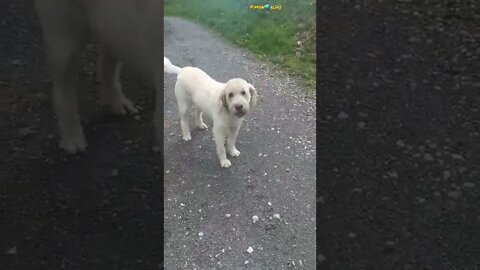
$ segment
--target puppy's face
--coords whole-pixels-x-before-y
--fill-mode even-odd
[[[257,94],[255,88],[244,80],[236,78],[228,81],[225,87],[224,93],[221,98],[222,98],[222,104],[228,111],[230,113],[240,118],[247,114],[252,107],[255,106]]]

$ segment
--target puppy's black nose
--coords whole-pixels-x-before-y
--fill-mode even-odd
[[[235,105],[236,110],[240,110],[239,111],[243,108],[243,105]]]

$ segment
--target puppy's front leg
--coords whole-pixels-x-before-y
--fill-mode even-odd
[[[163,96],[163,76],[156,75],[154,79],[155,89],[155,106],[153,118],[153,124],[155,132],[156,144],[158,145],[162,145],[163,143],[163,101],[164,103]]]
[[[213,132],[214,137],[216,145],[216,149],[218,157],[220,161],[221,166],[226,168],[231,166],[231,162],[227,159],[225,145],[224,146],[225,138],[225,129],[214,123]]]
[[[197,107],[194,107],[195,115],[195,120],[196,126],[200,129],[207,129],[208,127],[203,121],[202,114],[203,116],[203,112]]]
[[[81,43],[78,37],[74,33],[76,32],[61,25],[48,20],[44,23],[45,41],[47,52],[47,59],[52,74],[53,90],[53,102],[56,114],[59,120],[60,142],[60,147],[64,149],[67,153],[73,154],[85,151],[87,145],[80,120],[78,109],[77,97],[78,83],[78,69],[80,61]]]
[[[238,126],[230,127],[229,132],[230,132],[228,137],[227,144],[227,150],[229,155],[233,157],[238,157],[240,154],[240,152],[235,146],[236,139],[241,125],[236,125]]]
[[[110,106],[113,114],[124,115],[130,112],[136,114],[138,111],[130,100],[126,98],[122,90],[120,78],[122,63],[115,58],[111,54],[107,49],[102,47],[98,63],[98,76],[102,86],[101,97],[100,102],[101,104]]]
[[[191,140],[191,136],[189,128],[188,117],[188,106],[185,101],[182,101],[178,100],[178,106],[180,117],[180,123],[182,132],[182,136],[184,141],[189,141]]]
[[[55,110],[59,121],[60,139],[60,147],[70,154],[74,154],[85,151],[87,144],[83,132],[83,130],[78,112],[76,80],[73,79],[73,73],[73,69],[72,71],[65,71],[65,73],[57,73],[53,72],[53,101]],[[68,74],[66,73],[71,72],[72,74]]]

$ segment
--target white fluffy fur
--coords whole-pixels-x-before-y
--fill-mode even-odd
[[[139,113],[132,102],[124,95],[120,81],[122,62],[129,66],[148,82],[153,84],[157,93],[155,101],[157,106],[153,117],[157,143],[162,143],[163,126],[162,121],[163,99],[160,91],[163,91],[163,78],[159,68],[162,63],[159,51],[163,44],[163,33],[156,26],[160,25],[163,20],[162,11],[163,2],[156,0],[48,0],[35,0],[35,7],[43,29],[44,43],[47,55],[46,59],[51,73],[53,86],[53,103],[59,125],[60,137],[60,146],[68,153],[74,154],[86,150],[87,144],[80,119],[77,96],[80,86],[77,73],[81,63],[81,56],[86,43],[96,42],[101,50],[98,66],[98,76],[101,83],[101,103],[110,107],[114,114]]]
[[[164,71],[173,74],[177,74],[177,80],[175,86],[175,95],[177,100],[183,139],[190,142],[191,138],[188,121],[188,111],[193,105],[195,109],[195,123],[198,128],[206,129],[207,127],[202,118],[203,113],[207,114],[213,121],[213,133],[216,145],[216,151],[222,167],[227,167],[231,166],[231,162],[227,158],[226,153],[233,157],[239,156],[240,152],[235,146],[236,139],[244,117],[256,103],[257,94],[255,88],[243,79],[237,78],[232,79],[225,83],[219,82],[213,79],[201,69],[194,67],[187,67],[181,68],[172,64],[169,59],[164,57]],[[229,134],[227,142],[227,146],[225,149],[225,133]]]

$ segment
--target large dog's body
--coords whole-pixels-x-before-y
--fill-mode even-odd
[[[111,106],[114,113],[123,114],[130,112],[137,112],[135,107],[123,94],[119,80],[121,66],[123,62],[130,66],[146,79],[150,80],[156,90],[156,110],[154,116],[154,125],[158,141],[162,131],[160,118],[163,102],[160,93],[163,84],[161,70],[163,47],[162,39],[163,1],[151,0],[36,0],[36,10],[42,25],[47,56],[47,60],[52,77],[53,85],[53,101],[56,113],[59,120],[60,140],[60,146],[69,153],[74,153],[85,150],[87,144],[83,132],[78,111],[77,100],[78,76],[80,57],[85,44],[89,42],[96,42],[100,44],[101,52],[98,68],[98,73],[102,86],[101,100],[103,104]]]
[[[180,68],[174,65],[166,58],[164,58],[164,69],[167,73],[178,74],[175,86],[175,95],[177,100],[183,139],[187,141],[191,140],[188,119],[188,111],[193,105],[195,108],[195,122],[196,126],[202,129],[207,128],[202,118],[202,114],[205,113],[213,120],[213,133],[216,145],[217,154],[222,167],[227,167],[231,166],[231,162],[227,159],[226,154],[235,157],[241,155],[235,146],[235,142],[245,114],[249,112],[255,105],[257,97],[257,93],[254,87],[243,79],[236,78],[230,80],[226,83],[222,83],[213,79],[199,68],[191,67]],[[229,133],[226,150],[224,144],[226,131]]]

